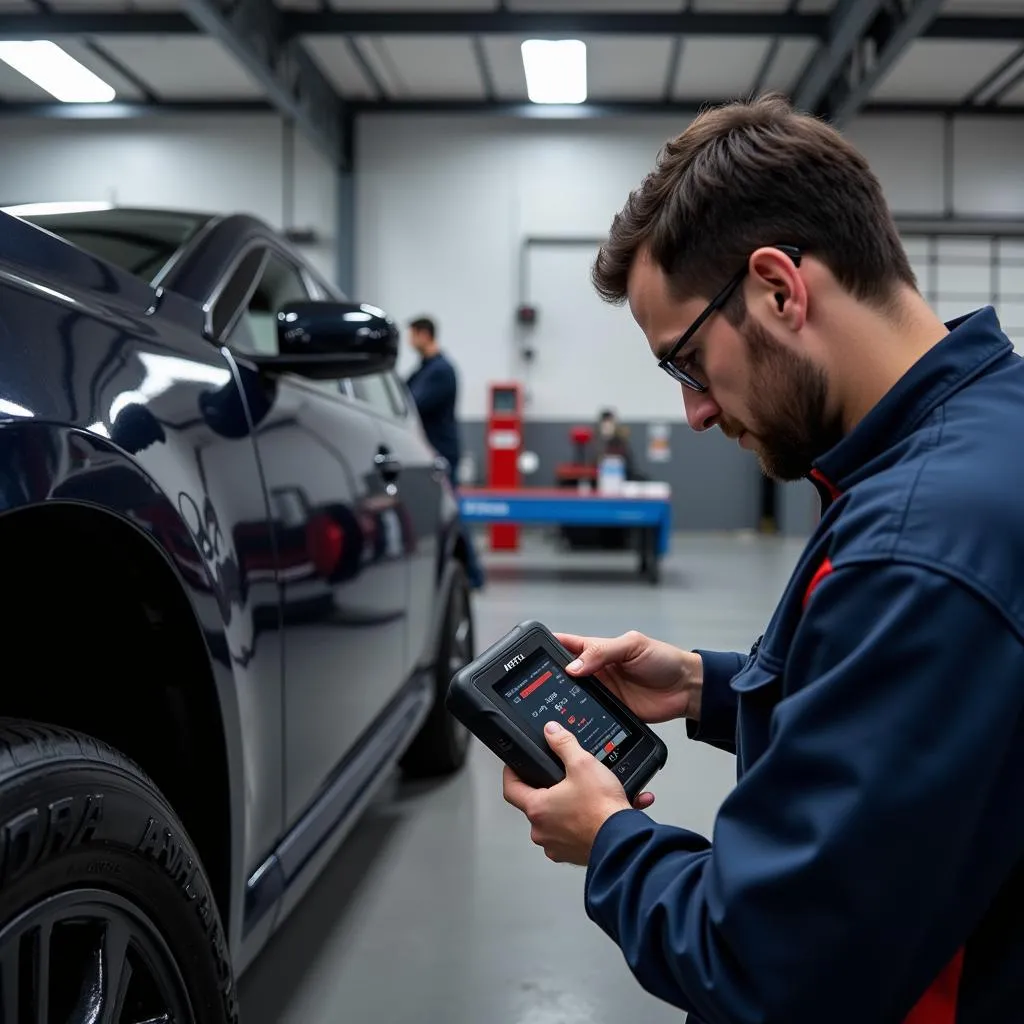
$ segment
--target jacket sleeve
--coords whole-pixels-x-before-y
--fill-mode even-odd
[[[1006,815],[1018,808],[1019,779],[1012,775],[1007,752],[1020,745],[1024,658],[1021,642],[991,606],[955,582],[927,569],[890,564],[837,569],[818,586],[795,635],[783,678],[760,654],[750,682],[785,690],[772,715],[770,747],[722,803],[711,843],[688,830],[656,824],[645,813],[626,809],[609,818],[597,836],[585,878],[588,915],[620,946],[631,970],[647,991],[714,1024],[886,1024],[901,1021],[957,953],[1021,853],[1005,830]],[[756,688],[746,694],[756,703],[767,695]],[[979,842],[986,826],[994,842]]]
[[[456,394],[456,380],[454,372],[450,366],[430,366],[413,381],[410,387],[414,400],[421,415],[429,415],[454,402]]]
[[[732,678],[740,671],[748,658],[740,653],[697,650],[703,662],[703,681],[701,689],[701,716],[699,721],[686,721],[689,739],[701,741],[730,753],[736,754],[737,695],[730,686]]]

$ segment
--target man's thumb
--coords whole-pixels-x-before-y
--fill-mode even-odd
[[[576,738],[572,733],[561,726],[558,722],[550,721],[545,726],[544,732],[549,745],[557,754],[562,761],[567,766],[578,751],[582,750]]]

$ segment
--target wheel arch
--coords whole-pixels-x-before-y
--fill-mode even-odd
[[[438,546],[438,562],[436,574],[436,584],[430,628],[425,646],[417,666],[418,670],[428,670],[435,667],[441,646],[449,597],[453,583],[456,566],[468,568],[468,553],[459,520],[457,516],[445,522],[441,542]]]
[[[0,555],[8,584],[10,635],[27,639],[32,661],[59,667],[51,683],[0,688],[0,715],[22,717],[92,733],[136,761],[158,784],[183,820],[204,860],[232,948],[240,935],[244,841],[244,809],[239,710],[222,618],[200,612],[195,592],[215,590],[192,532],[175,505],[130,457],[104,439],[72,428],[22,423],[0,427],[0,464],[13,465],[10,454],[20,453],[22,464],[0,493]],[[86,687],[72,685],[61,673],[87,664]],[[158,653],[150,670],[128,659],[150,650]],[[112,659],[117,668],[107,675],[99,670]]]

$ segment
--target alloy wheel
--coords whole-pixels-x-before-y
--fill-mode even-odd
[[[11,1024],[189,1024],[194,1019],[183,979],[168,946],[155,926],[139,909],[113,892],[80,889],[57,893],[35,904],[0,929],[0,1019]]]

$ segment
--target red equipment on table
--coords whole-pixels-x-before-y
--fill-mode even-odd
[[[586,426],[574,426],[570,433],[574,448],[574,463],[577,465],[585,465],[590,462],[587,449],[593,438],[593,428]]]

